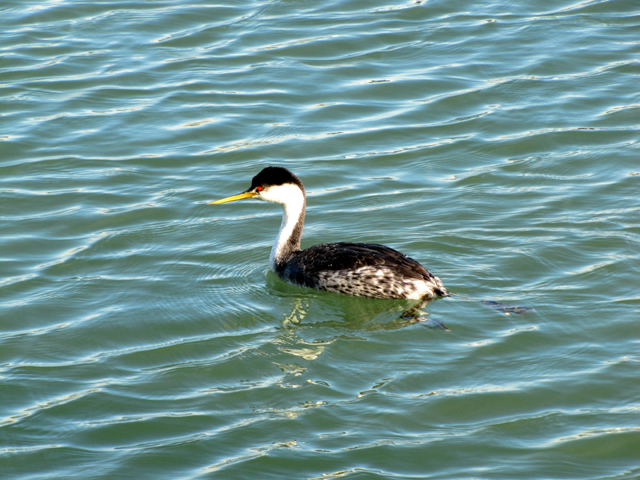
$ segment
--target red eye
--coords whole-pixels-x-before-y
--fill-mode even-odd
[[[256,191],[260,192],[261,190],[262,192],[263,188],[262,186],[258,186],[257,188],[256,186]]]

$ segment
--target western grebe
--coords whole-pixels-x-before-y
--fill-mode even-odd
[[[450,295],[438,277],[434,276],[418,262],[391,248],[383,245],[347,242],[320,244],[301,250],[300,243],[306,211],[306,197],[303,185],[298,177],[285,168],[271,166],[264,169],[252,179],[251,187],[242,193],[215,201],[210,204],[218,204],[250,198],[281,204],[283,208],[283,221],[270,255],[270,267],[282,280],[296,285],[361,297],[391,299],[419,299],[424,301]]]

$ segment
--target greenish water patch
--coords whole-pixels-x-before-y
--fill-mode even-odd
[[[166,2],[9,2],[0,7],[0,118],[0,469],[3,479],[88,478],[487,478],[638,478],[640,433],[638,248],[640,244],[638,50],[639,8],[631,1],[509,3],[335,1],[320,3],[250,1],[225,4]],[[282,217],[278,206],[249,201],[218,209],[206,203],[246,189],[252,176],[269,163],[288,167],[304,180],[309,202],[303,246],[336,240],[387,244],[420,261],[454,292],[470,297],[438,300],[427,306],[429,318],[450,328],[444,331],[398,318],[407,303],[345,297],[288,286],[268,272],[268,256]],[[519,313],[495,307],[491,302],[530,309]]]

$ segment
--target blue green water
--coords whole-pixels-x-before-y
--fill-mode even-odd
[[[4,479],[338,479],[634,479],[640,476],[640,4],[632,1],[570,1],[492,2],[368,0],[233,2],[128,1],[92,2],[6,0],[0,7],[0,478]],[[353,298],[292,287],[268,273],[268,256],[282,218],[279,206],[252,201],[212,206],[207,202],[246,190],[253,175],[268,164],[287,166],[306,183],[308,208],[303,246],[336,240],[387,244],[420,261],[454,292],[477,299],[448,298],[430,303],[428,317],[449,327],[450,332],[399,319],[405,302]],[[478,299],[532,308],[526,315],[504,314]]]

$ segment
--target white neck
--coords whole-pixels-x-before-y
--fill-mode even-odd
[[[304,193],[297,185],[291,184],[286,184],[270,188],[264,192],[260,194],[259,199],[283,205],[283,218],[279,233],[273,246],[270,257],[270,266],[273,271],[277,270],[278,265],[292,253],[300,250],[300,241],[305,214],[306,203]]]

